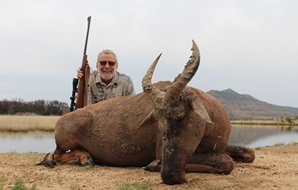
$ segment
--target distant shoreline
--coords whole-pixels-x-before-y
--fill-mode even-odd
[[[53,132],[57,121],[61,116],[51,116],[29,115],[21,116],[19,115],[0,115],[0,132],[30,132],[34,131]],[[298,126],[298,121],[296,120],[295,119],[291,125],[289,123],[272,120],[231,120],[232,125],[249,125],[270,126],[268,125],[275,126]]]
[[[278,126],[298,126],[298,121],[294,119],[292,123],[284,122],[273,120],[231,120],[231,123],[234,125],[269,125],[273,126],[271,125]]]

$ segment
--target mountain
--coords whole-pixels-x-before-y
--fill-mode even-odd
[[[294,117],[298,116],[298,108],[282,106],[274,105],[257,99],[249,95],[245,94],[240,94],[231,89],[227,89],[221,91],[213,90],[206,92],[215,97],[223,104],[231,119],[262,119],[271,118],[290,117]]]

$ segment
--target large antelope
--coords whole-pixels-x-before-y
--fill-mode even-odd
[[[255,159],[253,150],[243,147],[227,145],[231,129],[230,121],[222,105],[213,97],[195,88],[187,87],[188,83],[197,71],[200,60],[199,48],[193,41],[192,54],[183,71],[173,82],[160,82],[152,84],[151,79],[156,65],[161,55],[159,55],[147,72],[143,79],[142,84],[144,92],[134,96],[118,97],[97,103],[64,115],[58,120],[55,130],[56,150],[52,153],[47,154],[40,164],[54,168],[56,163],[65,164],[78,164],[82,165],[103,164],[113,166],[144,166],[147,171],[160,171],[163,182],[167,184],[178,184],[186,182],[185,172],[201,172],[229,174],[233,168],[233,160],[245,162],[251,162]]]

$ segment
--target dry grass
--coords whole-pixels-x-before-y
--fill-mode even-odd
[[[17,178],[23,179],[23,184],[27,187],[31,187],[36,183],[36,189],[49,190],[69,190],[82,189],[80,190],[108,189],[112,190],[119,189],[128,189],[135,190],[139,189],[166,190],[297,190],[298,184],[297,176],[298,174],[298,144],[294,145],[281,145],[270,147],[264,147],[256,150],[256,160],[252,163],[235,163],[235,167],[231,174],[227,175],[199,173],[186,173],[186,177],[189,182],[185,184],[169,186],[161,183],[160,173],[144,171],[141,167],[112,167],[96,165],[93,167],[79,167],[71,165],[60,165],[51,169],[35,166],[34,163],[40,162],[43,158],[45,154],[35,153],[4,153],[0,154],[0,188],[2,180],[3,189],[11,189],[14,185]]]
[[[24,116],[4,115],[0,115],[0,131],[20,132],[35,131],[54,131],[54,128],[57,121],[60,116]]]

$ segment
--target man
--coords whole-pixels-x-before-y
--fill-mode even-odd
[[[114,97],[119,96],[126,96],[135,94],[133,84],[129,76],[117,72],[118,64],[117,56],[113,51],[109,50],[104,50],[98,54],[96,66],[97,70],[93,72],[90,76],[88,88],[88,104],[91,104]],[[83,75],[82,71],[79,69],[77,73],[78,78],[81,78]]]

